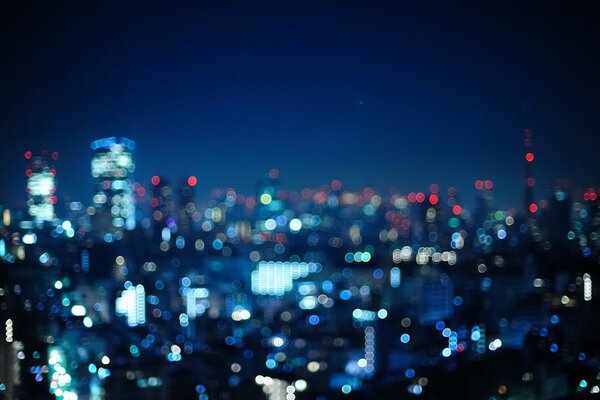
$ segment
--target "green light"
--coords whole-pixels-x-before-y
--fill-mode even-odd
[[[460,221],[458,218],[454,217],[452,218],[450,218],[448,222],[449,227],[454,228],[456,228],[460,226]]]
[[[567,235],[567,237],[570,241],[571,240],[575,239],[576,235],[573,231],[569,231]]]

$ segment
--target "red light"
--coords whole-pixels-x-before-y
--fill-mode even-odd
[[[50,168],[50,174],[51,176],[55,176],[56,174],[56,169],[52,168],[51,170]]]
[[[56,204],[57,202],[57,197],[55,196],[51,196],[50,199],[51,204]]]
[[[187,181],[187,182],[190,187],[194,187],[197,183],[197,178],[194,176],[190,176]]]
[[[54,160],[57,160],[59,157],[59,153],[55,151],[56,152],[52,152],[51,154],[51,158]]]
[[[159,203],[159,200],[156,198],[152,198],[150,201],[151,208],[152,207],[154,208],[158,207]]]
[[[591,195],[589,196],[591,201],[593,201],[597,200],[597,194],[593,192],[589,194]]]
[[[139,187],[136,191],[139,197],[143,197],[145,194],[145,189],[143,187]]]
[[[31,169],[27,169],[25,173],[27,177],[31,177],[32,175],[32,171]]]
[[[483,183],[484,185],[483,181],[479,180],[476,180],[475,182],[475,186],[477,190],[479,190],[483,189]]]
[[[341,181],[340,181],[336,179],[331,182],[331,187],[332,189],[337,191],[341,189],[342,185]]]
[[[439,199],[437,195],[435,194],[431,194],[429,198],[429,200],[430,204],[435,205],[438,203]]]
[[[160,177],[158,176],[152,176],[151,181],[151,183],[155,186],[157,186],[160,182]]]
[[[534,154],[530,152],[528,152],[527,154],[526,152],[525,158],[527,162],[532,162],[534,159]]]
[[[24,154],[25,159],[29,159],[27,160],[31,159],[32,155],[32,152],[30,151],[26,151]]]
[[[485,187],[487,190],[491,190],[493,187],[493,181],[489,180],[486,180],[484,183]]]
[[[414,203],[416,200],[416,194],[414,192],[410,192],[408,195],[408,198],[409,202]]]
[[[454,205],[452,209],[453,214],[458,216],[459,215],[462,213],[462,207],[459,205]]]
[[[279,170],[275,168],[274,168],[269,171],[269,177],[272,179],[277,179],[279,176]]]
[[[425,196],[424,193],[420,192],[419,192],[416,194],[416,198],[417,202],[421,203],[425,200]]]
[[[538,208],[538,207],[535,203],[531,203],[529,206],[529,210],[532,214],[533,213],[537,212]]]

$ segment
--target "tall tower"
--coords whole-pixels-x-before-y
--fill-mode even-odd
[[[91,148],[94,152],[91,163],[91,171],[94,182],[94,191],[93,202],[96,212],[94,219],[94,230],[102,236],[107,241],[118,240],[122,238],[124,229],[131,230],[135,228],[135,207],[133,195],[133,187],[131,176],[135,169],[133,154],[135,147],[135,142],[123,137],[111,137],[97,140],[91,143]]]
[[[532,150],[533,142],[533,132],[529,129],[525,129],[524,132],[523,144],[524,148],[525,172],[525,209],[529,216],[538,211],[538,207],[534,200],[534,193],[535,179],[533,178],[532,167],[535,156]]]
[[[182,179],[181,178],[179,187],[180,191],[179,196],[179,203],[177,211],[177,222],[182,234],[185,236],[190,233],[191,219],[192,214],[196,211],[196,207],[194,203],[194,189],[198,181],[195,176],[190,176]]]
[[[47,151],[43,151],[40,156],[34,156],[30,150],[24,153],[27,164],[26,175],[28,179],[27,184],[28,202],[27,200],[28,211],[38,228],[43,227],[44,223],[56,220],[54,205],[57,201],[55,194],[56,189],[55,182],[56,171],[52,165],[52,161],[58,159],[58,153],[54,152],[49,155]]]

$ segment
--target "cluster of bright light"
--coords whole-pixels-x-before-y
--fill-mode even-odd
[[[411,247],[409,246],[405,246],[401,249],[395,249],[392,254],[392,258],[393,262],[397,264],[401,262],[408,262],[412,260],[413,252]]]
[[[442,336],[448,338],[448,347],[444,348],[441,353],[443,357],[449,357],[454,353],[463,351],[464,345],[462,344],[458,345],[458,336],[457,332],[452,330],[448,328],[442,328]],[[435,326],[438,327],[440,326]]]
[[[319,271],[321,268],[320,264],[309,262],[274,262],[260,261],[257,269],[251,272],[251,289],[254,294],[263,295],[281,296],[293,289],[293,280],[306,277],[309,273]]]
[[[237,322],[247,320],[251,318],[251,314],[250,311],[243,307],[238,305],[235,308],[231,315],[232,319]]]
[[[13,323],[12,319],[7,319],[5,323],[5,341],[9,343],[13,342]]]
[[[361,322],[367,322],[374,321],[378,319],[385,319],[388,314],[387,310],[381,309],[378,311],[373,311],[361,309],[354,309],[352,315],[354,320]]]
[[[303,380],[299,380],[291,384],[283,380],[272,378],[267,376],[257,375],[255,379],[255,383],[263,387],[263,391],[267,396],[267,400],[294,400],[296,391],[300,392],[303,391],[307,388],[307,383]]]
[[[485,345],[486,341],[486,331],[484,326],[480,326],[474,326],[471,331],[471,340],[478,343],[476,348],[478,353],[483,353],[487,350]]]
[[[182,360],[181,349],[178,345],[174,344],[170,347],[170,350],[166,356],[167,361],[172,362],[177,362]]]
[[[441,262],[445,262],[449,265],[455,265],[457,261],[457,256],[454,251],[450,251],[438,252],[435,248],[431,247],[420,247],[417,252],[415,259],[417,264],[422,265],[426,265],[431,261],[432,263],[437,264]]]
[[[584,294],[584,300],[587,301],[591,301],[592,299],[592,282],[591,277],[589,274],[585,273],[583,276]]]
[[[491,341],[488,346],[489,350],[494,351],[498,349],[502,346],[502,342],[500,339],[496,339],[492,341]]]
[[[374,373],[375,369],[374,362],[375,364],[375,329],[370,326],[365,329],[365,354],[364,358],[366,362],[364,368],[366,374],[370,375]]]
[[[32,173],[27,182],[27,190],[29,195],[29,199],[27,203],[29,213],[35,220],[36,224],[40,225],[47,221],[52,221],[55,219],[54,208],[52,197],[55,191],[55,182],[53,173],[50,172],[49,168],[46,168],[42,171]]]
[[[127,322],[128,325],[134,327],[139,325],[143,325],[146,321],[145,312],[145,290],[142,284],[138,284],[137,286],[129,285],[126,290],[122,291],[121,296],[117,298],[115,302],[116,314],[119,316],[126,316]]]
[[[345,256],[345,260],[347,263],[360,262],[368,262],[371,260],[372,256],[370,252],[357,252],[353,253],[351,252],[347,252]]]
[[[135,209],[133,197],[133,186],[131,180],[126,177],[136,169],[131,152],[135,145],[132,141],[124,138],[110,138],[100,140],[92,143],[92,149],[99,150],[95,153],[91,163],[93,177],[97,179],[97,192],[92,199],[96,207],[110,207],[113,227],[118,231],[122,228],[135,229]]]
[[[65,366],[68,366],[67,361],[62,350],[58,347],[51,347],[48,359],[50,383],[50,393],[54,394],[55,397],[60,400],[77,400],[78,397],[76,392],[72,389],[72,377],[67,371]]]
[[[451,236],[451,242],[450,244],[452,249],[462,249],[464,246],[464,238],[462,234],[458,232],[454,232]]]
[[[210,294],[209,290],[205,288],[198,288],[182,287],[181,293],[186,305],[186,313],[190,320],[194,320],[198,316],[203,315],[208,308],[209,304],[208,298]],[[184,284],[186,278],[184,278],[183,282]]]

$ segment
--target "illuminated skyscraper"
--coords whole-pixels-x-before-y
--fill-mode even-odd
[[[94,182],[94,190],[93,203],[96,211],[94,225],[94,229],[108,241],[117,240],[123,236],[123,229],[131,230],[135,228],[135,206],[133,196],[133,187],[131,176],[135,169],[133,154],[135,147],[135,142],[123,137],[110,137],[92,142],[91,147],[94,153],[91,163],[91,171]]]
[[[55,176],[56,172],[52,165],[52,161],[58,159],[58,153],[54,152],[50,155],[44,150],[40,156],[33,156],[31,151],[27,151],[24,156],[28,161],[26,172],[28,178],[27,185],[28,200],[27,202],[29,214],[33,217],[35,223],[39,228],[43,227],[44,223],[54,221],[56,218],[54,207],[56,203],[57,199],[55,195],[56,188],[55,183]]]

